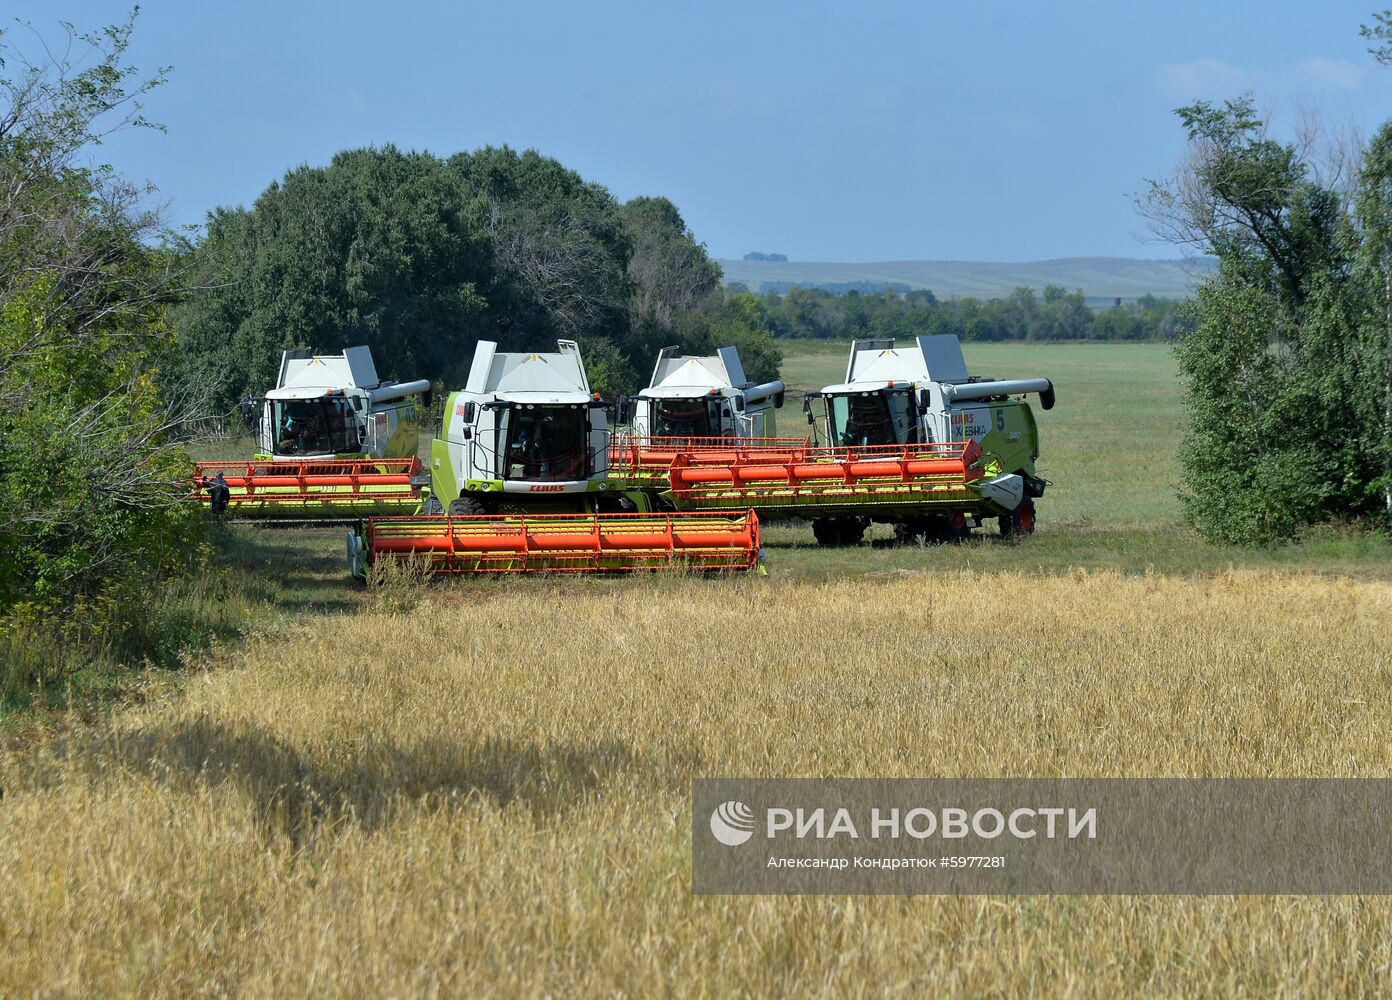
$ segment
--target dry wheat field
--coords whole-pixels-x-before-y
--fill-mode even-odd
[[[363,611],[274,626],[227,654],[225,665],[150,689],[103,721],[68,720],[10,749],[0,774],[0,994],[57,996],[878,995],[901,993],[1193,994],[1210,991],[1314,995],[1385,992],[1392,984],[1392,905],[1382,898],[975,897],[695,897],[690,893],[689,788],[693,776],[1387,775],[1392,772],[1392,583],[1253,571],[1186,577],[1076,572],[1053,575],[923,572],[844,580],[523,581],[384,587]]]

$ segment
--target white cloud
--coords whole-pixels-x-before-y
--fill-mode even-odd
[[[1332,89],[1354,90],[1359,87],[1366,72],[1365,68],[1343,60],[1314,56],[1303,60],[1296,66],[1296,73],[1308,83],[1315,86]]]
[[[1253,89],[1254,75],[1217,57],[1204,57],[1193,61],[1162,66],[1157,73],[1157,83],[1167,97],[1181,100],[1232,97],[1246,90]]]

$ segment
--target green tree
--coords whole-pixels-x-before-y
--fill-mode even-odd
[[[220,405],[227,410],[243,395],[261,393],[272,383],[283,348],[302,345],[326,352],[361,342],[372,347],[383,375],[462,384],[476,339],[495,339],[505,351],[545,348],[559,338],[578,339],[609,392],[631,391],[661,345],[706,342],[712,317],[721,310],[720,272],[667,199],[641,197],[621,206],[608,191],[539,153],[492,148],[441,158],[387,148],[340,152],[326,168],[298,168],[267,189],[250,209],[217,210],[210,217],[206,237],[191,254],[205,288],[177,310],[174,317],[190,376],[220,386]]]
[[[1333,518],[1364,518],[1375,513],[1384,480],[1368,456],[1384,454],[1387,426],[1383,413],[1387,393],[1382,356],[1370,357],[1369,339],[1360,327],[1368,314],[1368,286],[1355,267],[1359,237],[1339,192],[1322,183],[1296,146],[1271,139],[1246,97],[1215,106],[1205,101],[1177,110],[1190,138],[1191,157],[1181,175],[1167,183],[1152,182],[1146,206],[1158,230],[1179,241],[1203,247],[1220,261],[1217,275],[1199,289],[1193,330],[1180,341],[1179,358],[1190,418],[1190,432],[1182,451],[1184,513],[1207,536],[1226,541],[1265,542],[1292,537],[1306,526]]]
[[[218,210],[210,216],[206,236],[194,255],[203,289],[173,314],[191,376],[220,387],[220,406],[227,408],[243,395],[263,392],[273,384],[283,348],[301,345],[328,352],[359,343],[370,346],[384,377],[461,380],[473,341],[490,333],[495,315],[488,298],[501,284],[485,223],[485,207],[438,158],[386,148],[340,152],[326,168],[300,167],[266,189],[251,210]]]
[[[690,347],[701,354],[712,354],[721,346],[734,346],[738,350],[743,368],[747,377],[754,382],[770,381],[779,377],[783,354],[775,339],[762,303],[758,297],[746,294],[733,296],[712,317],[704,340],[693,343]]]
[[[1358,257],[1358,271],[1367,291],[1359,341],[1365,379],[1377,372],[1381,383],[1381,398],[1373,391],[1360,393],[1359,420],[1364,429],[1362,444],[1371,467],[1380,473],[1372,487],[1381,491],[1386,516],[1392,525],[1392,122],[1387,122],[1378,130],[1365,151],[1356,203],[1357,217],[1362,234]],[[1386,28],[1392,15],[1384,11],[1383,24]]]
[[[17,72],[0,82],[0,358],[0,633],[27,625],[51,630],[119,632],[136,621],[149,585],[186,563],[201,528],[201,512],[187,501],[190,467],[179,446],[189,419],[203,409],[197,393],[168,379],[172,342],[162,310],[182,294],[182,276],[155,213],[141,208],[141,193],[108,169],[84,166],[91,148],[115,128],[152,126],[141,115],[140,98],[164,79],[163,71],[143,80],[125,61],[134,18],[95,35],[73,35],[63,61],[32,60],[6,43],[0,64]]]
[[[1333,499],[1337,471],[1328,467],[1330,457],[1309,430],[1309,413],[1302,408],[1302,394],[1287,390],[1301,382],[1300,366],[1291,352],[1272,351],[1271,331],[1282,323],[1278,301],[1246,277],[1241,268],[1224,261],[1216,277],[1199,287],[1196,308],[1199,319],[1195,331],[1181,340],[1177,349],[1188,402],[1189,427],[1180,452],[1185,481],[1180,496],[1186,518],[1208,537],[1221,541],[1258,542],[1291,537],[1306,525],[1323,519],[1325,508]]]
[[[555,160],[530,150],[520,154],[508,147],[488,147],[472,153],[459,153],[446,160],[448,169],[461,180],[467,192],[481,203],[501,284],[489,298],[494,307],[492,324],[501,344],[515,348],[541,346],[562,336],[579,340],[601,335],[621,344],[627,338],[630,289],[626,271],[631,247],[618,215],[618,203],[604,186],[587,181]]]
[[[635,368],[635,362],[606,336],[587,337],[581,345],[584,364],[591,389],[602,394],[606,399],[615,400],[621,395],[634,393],[647,383],[640,381],[639,370]]]
[[[1373,24],[1360,26],[1360,33],[1362,37],[1377,44],[1367,50],[1382,64],[1392,66],[1392,10],[1385,9],[1373,14]]]
[[[633,291],[631,313],[635,328],[646,341],[661,339],[680,329],[682,319],[718,307],[722,298],[720,288],[721,270],[691,233],[676,207],[668,199],[659,197],[638,197],[624,204],[620,211],[620,219],[629,238],[631,250],[627,270]]]

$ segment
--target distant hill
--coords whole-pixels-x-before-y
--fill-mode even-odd
[[[958,261],[898,261],[855,263],[719,260],[727,282],[741,281],[755,292],[763,292],[765,283],[780,290],[790,285],[825,286],[895,285],[930,289],[939,297],[966,297],[991,298],[1005,295],[1018,286],[1041,289],[1049,283],[1083,291],[1092,305],[1109,305],[1117,296],[1128,302],[1147,294],[1178,299],[1190,294],[1196,281],[1212,270],[1208,260],[1149,260],[1109,257],[1078,257],[1015,263]]]

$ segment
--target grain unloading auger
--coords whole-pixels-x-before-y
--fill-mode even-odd
[[[408,513],[418,509],[429,477],[417,456],[420,396],[428,407],[430,384],[426,379],[403,383],[379,380],[368,347],[351,347],[340,355],[314,356],[305,348],[284,351],[276,387],[263,397],[244,401],[243,408],[256,424],[261,452],[251,461],[198,462],[193,491],[198,500],[231,517],[336,520],[379,514]]]
[[[373,517],[348,536],[348,557],[356,576],[382,558],[406,559],[429,571],[453,573],[496,573],[541,571],[600,572],[752,570],[759,564],[760,545],[758,516],[747,510],[707,510],[689,513],[654,510],[642,489],[622,489],[609,473],[610,433],[604,401],[591,391],[577,344],[562,339],[555,353],[500,353],[493,342],[478,343],[465,388],[447,398],[440,438],[433,440],[430,462],[431,493],[424,513],[411,517]]]

